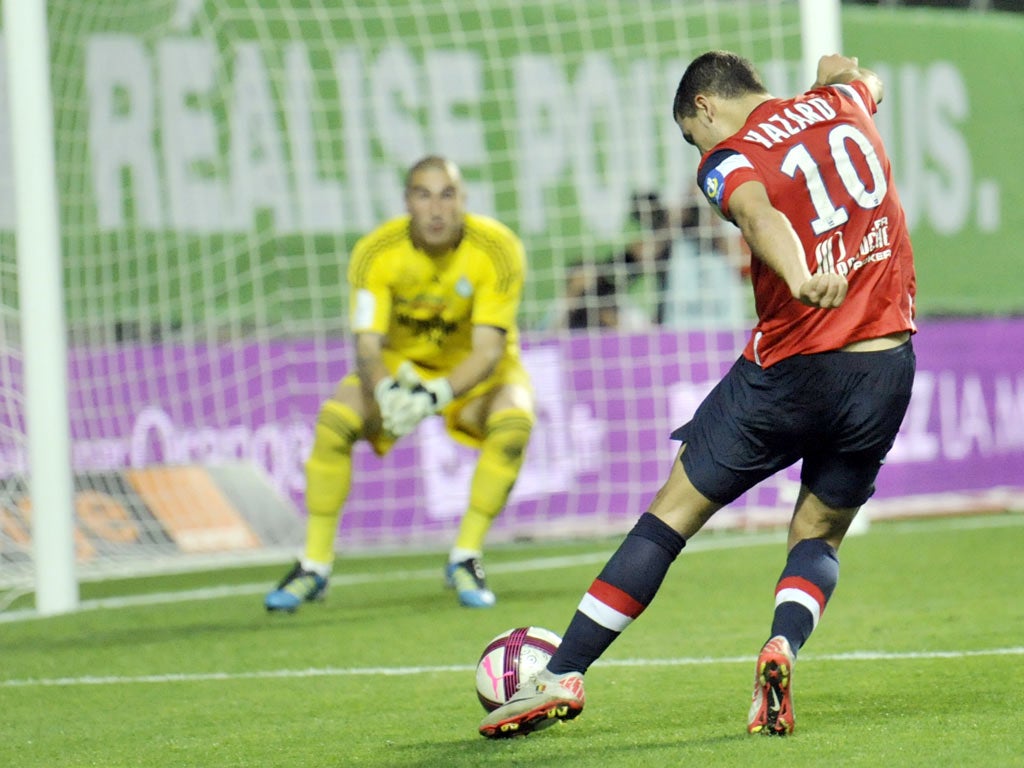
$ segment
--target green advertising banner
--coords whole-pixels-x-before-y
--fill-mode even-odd
[[[1016,83],[1024,68],[1024,15],[924,10],[912,11],[846,7],[842,15],[845,51],[881,74],[886,84],[886,97],[877,117],[891,152],[896,179],[911,226],[917,262],[919,289],[918,300],[921,313],[1003,314],[1024,312],[1024,282],[1020,279],[1021,237],[1024,232],[1024,163],[1024,90]]]
[[[532,269],[524,306],[525,325],[540,325],[562,287],[565,262],[606,258],[627,225],[631,193],[639,189],[666,190],[677,199],[691,183],[695,154],[683,144],[670,117],[671,96],[687,59],[712,45],[737,46],[759,60],[781,62],[799,60],[797,4],[736,1],[689,6],[665,0],[599,3],[504,0],[350,0],[341,4],[323,0],[107,0],[90,3],[54,0],[49,6],[63,227],[66,238],[69,316],[86,331],[108,325],[152,327],[164,331],[214,323],[235,330],[284,326],[295,332],[343,317],[345,297],[339,283],[348,250],[356,237],[402,209],[402,177],[406,167],[426,153],[446,153],[462,165],[473,210],[497,215],[517,230],[528,246]],[[11,228],[11,205],[0,199],[0,229]]]
[[[285,333],[343,329],[346,299],[342,279],[349,249],[357,237],[402,209],[402,176],[408,165],[426,153],[448,154],[463,167],[471,209],[499,216],[523,236],[532,264],[522,312],[526,328],[544,328],[571,263],[608,260],[622,246],[634,192],[657,191],[670,204],[684,203],[692,191],[696,152],[683,143],[671,118],[671,98],[687,60],[710,47],[734,48],[759,64],[775,94],[801,90],[798,3],[526,0],[151,0],[53,1],[48,3],[68,312],[73,331],[88,339],[149,337],[201,328],[208,334]],[[1024,115],[1023,91],[1004,84],[1024,63],[1024,19],[1006,16],[846,9],[843,14],[846,49],[882,74],[889,88],[880,115],[918,251],[922,313],[1003,313],[1024,310],[1024,293],[1014,277],[1024,198],[1018,158]],[[0,150],[0,233],[5,271],[12,270],[10,153]],[[0,282],[0,305],[16,305],[12,280]]]

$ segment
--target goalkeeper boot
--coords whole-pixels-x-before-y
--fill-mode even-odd
[[[791,677],[795,657],[788,641],[783,636],[776,636],[767,642],[762,649],[757,660],[753,695],[748,718],[748,732],[754,734],[783,736],[792,733],[795,723],[791,695]]]
[[[503,705],[490,713],[481,723],[479,730],[481,735],[493,739],[523,736],[548,727],[559,721],[573,719],[582,711],[584,704],[583,674],[572,672],[556,675],[545,668],[532,680],[522,684],[518,691]]]
[[[484,571],[479,558],[473,557],[457,563],[449,563],[446,568],[446,585],[456,590],[460,604],[466,607],[481,608],[494,606],[496,599],[494,593],[487,588]]]
[[[303,602],[323,600],[327,592],[328,582],[326,577],[313,571],[304,569],[301,562],[296,562],[294,566],[280,582],[275,589],[267,594],[265,600],[265,606],[268,611],[282,611],[290,613],[294,613]]]

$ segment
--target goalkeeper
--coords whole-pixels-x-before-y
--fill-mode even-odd
[[[304,555],[265,599],[266,610],[293,612],[304,602],[323,598],[332,566],[340,515],[352,483],[352,446],[364,438],[380,457],[427,416],[441,414],[452,437],[480,451],[471,483],[468,508],[463,516],[445,570],[445,578],[465,607],[490,607],[496,599],[487,586],[481,561],[484,537],[505,504],[521,468],[535,416],[531,383],[520,361],[516,320],[526,266],[521,240],[499,221],[466,212],[464,189],[459,168],[445,157],[427,156],[410,167],[404,184],[407,215],[388,221],[357,242],[348,269],[352,329],[355,337],[355,370],[344,377],[319,411],[311,454],[306,465],[307,534]]]

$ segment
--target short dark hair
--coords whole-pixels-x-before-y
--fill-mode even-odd
[[[735,98],[749,94],[768,93],[756,70],[750,61],[732,52],[713,50],[705,53],[693,60],[684,72],[677,89],[673,105],[673,120],[696,115],[695,99],[698,94],[717,95],[726,98]]]

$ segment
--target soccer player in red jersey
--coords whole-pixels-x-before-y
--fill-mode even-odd
[[[715,512],[779,470],[801,460],[801,486],[790,523],[786,562],[776,584],[774,615],[768,639],[758,655],[747,729],[751,734],[786,735],[795,727],[790,686],[794,661],[820,619],[838,580],[838,549],[858,510],[874,492],[874,480],[894,441],[909,402],[915,367],[912,344],[915,284],[912,250],[885,149],[872,119],[883,93],[880,79],[853,59],[836,54],[820,58],[813,88],[798,97],[779,99],[768,93],[750,62],[730,52],[710,51],[691,62],[677,88],[672,112],[685,140],[702,152],[697,181],[712,207],[739,228],[752,252],[752,277],[758,320],[743,354],[688,421],[671,435],[681,443],[667,481],[585,594],[546,669],[480,724],[481,735],[494,738],[522,735],[580,714],[584,704],[583,675],[627,626],[650,604],[676,556]]]

